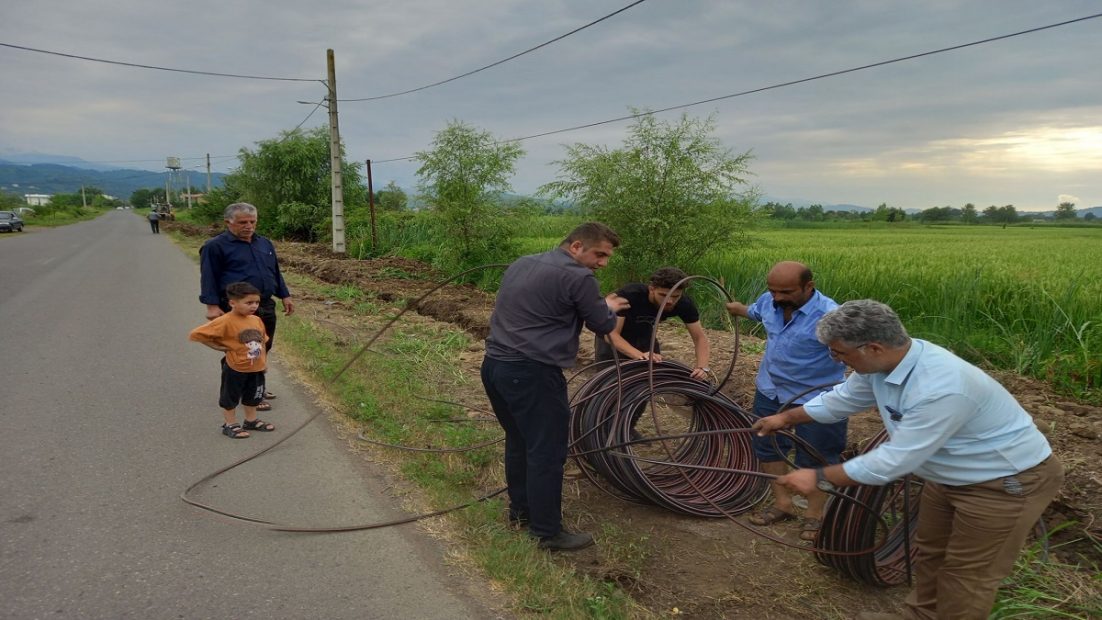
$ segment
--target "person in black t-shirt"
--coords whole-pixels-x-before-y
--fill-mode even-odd
[[[595,355],[598,362],[613,360],[612,346],[616,348],[621,360],[646,360],[651,358],[650,341],[656,318],[662,302],[677,283],[688,276],[681,270],[673,267],[663,267],[652,274],[649,284],[631,283],[618,290],[617,294],[629,300],[631,308],[618,317],[616,328],[607,336],[611,344],[598,336],[595,341]],[[695,360],[692,377],[704,381],[709,373],[710,344],[700,323],[699,312],[691,299],[683,294],[683,287],[669,297],[661,317],[663,321],[672,317],[678,317],[683,321],[694,344]],[[656,340],[653,356],[655,362],[662,361],[660,344]]]

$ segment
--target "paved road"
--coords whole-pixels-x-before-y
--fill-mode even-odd
[[[151,235],[147,222],[128,211],[113,211],[95,220],[51,230],[31,230],[0,239],[0,618],[482,618],[496,615],[468,597],[478,586],[448,574],[440,548],[409,526],[357,533],[321,535],[278,533],[230,522],[183,504],[177,496],[201,476],[275,441],[280,431],[235,441],[219,435],[217,353],[187,340],[188,331],[202,321],[197,266],[163,235]],[[226,509],[284,523],[347,524],[394,518],[399,513],[382,491],[382,480],[344,449],[322,417],[278,449],[216,480],[199,497]],[[266,418],[288,430],[315,410],[308,398],[278,367],[278,338],[268,386],[280,396]]]

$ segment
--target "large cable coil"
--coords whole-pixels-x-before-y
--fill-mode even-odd
[[[816,558],[820,563],[834,568],[861,582],[879,586],[891,586],[909,582],[911,577],[910,569],[915,551],[912,542],[917,526],[917,519],[923,482],[919,479],[909,475],[898,481],[882,486],[859,485],[839,488],[829,501],[825,509],[819,536],[816,541]],[[862,453],[870,451],[887,439],[887,432],[882,430],[863,448]],[[855,555],[849,552],[861,549],[873,549],[869,552]]]
[[[766,480],[737,472],[758,470],[749,434],[731,429],[749,429],[754,418],[711,385],[691,378],[691,369],[677,362],[665,361],[652,367],[646,360],[614,365],[598,372],[577,390],[573,398],[570,432],[571,451],[586,477],[598,488],[628,501],[656,504],[678,513],[707,517],[727,517],[747,511],[764,498],[768,488]],[[635,427],[653,429],[655,437],[640,438]]]

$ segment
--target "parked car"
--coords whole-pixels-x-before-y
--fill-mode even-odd
[[[17,214],[11,211],[0,211],[0,231],[9,232],[17,231],[21,232],[23,230],[24,222]]]

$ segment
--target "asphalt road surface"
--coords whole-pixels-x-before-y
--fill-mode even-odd
[[[146,221],[129,211],[112,211],[92,222],[0,235],[0,618],[441,618],[482,618],[500,615],[480,605],[472,595],[481,587],[450,573],[441,548],[410,525],[345,534],[280,533],[236,523],[184,504],[178,495],[203,476],[275,441],[316,410],[305,392],[280,371],[278,334],[267,385],[279,396],[264,418],[278,425],[277,431],[234,441],[219,434],[218,353],[186,339],[189,331],[205,319],[198,298],[198,267],[163,235],[153,235]],[[323,416],[280,447],[199,489],[198,498],[224,509],[282,523],[336,525],[388,520],[402,515],[383,491],[383,481],[340,443]]]

